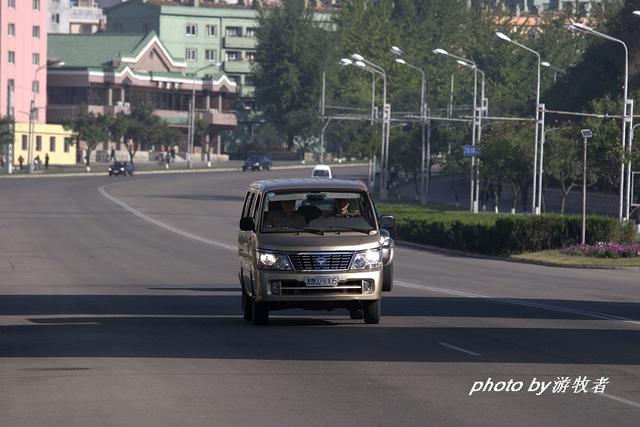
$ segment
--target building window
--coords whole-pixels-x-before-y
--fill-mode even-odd
[[[206,28],[208,37],[215,37],[216,35],[216,26],[214,25],[207,25]]]
[[[250,27],[245,29],[245,37],[251,38],[255,38],[256,36],[256,28],[254,27]]]
[[[41,135],[37,135],[36,138],[36,151],[41,151],[42,149],[42,137]]]
[[[8,7],[11,8],[15,8],[15,0],[8,0]]]
[[[57,13],[51,15],[51,19],[53,23],[60,23],[60,15]]]
[[[229,80],[230,80],[237,85],[240,85],[241,83],[241,76],[239,75],[228,75]]]
[[[256,57],[256,52],[245,52],[245,56],[246,60],[250,62],[254,62]]]
[[[230,37],[241,37],[242,35],[242,28],[240,27],[226,27],[225,32],[225,36]]]
[[[57,137],[53,136],[51,138],[50,136],[49,147],[49,151],[51,152],[55,152],[56,150],[56,138]]]
[[[225,60],[231,62],[240,61],[241,59],[241,52],[237,51],[227,51],[225,54]]]
[[[22,135],[21,142],[21,147],[23,151],[27,151],[28,147],[28,139],[27,135]]]
[[[15,36],[15,24],[13,23],[9,23],[8,26],[8,35],[11,36]]]
[[[71,144],[70,143],[70,139],[68,138],[64,138],[64,152],[67,153],[69,152],[70,148],[69,148]]]
[[[147,24],[146,22],[142,24],[142,29],[145,34],[149,32],[149,27],[148,22]]]
[[[15,52],[13,51],[8,51],[8,62],[12,64],[15,64]]]
[[[187,24],[185,27],[185,35],[190,37],[194,37],[197,36],[197,25],[195,24]]]
[[[245,85],[250,86],[255,86],[254,79],[251,75],[245,75]]]
[[[191,48],[187,48],[185,51],[185,60],[191,62],[197,61],[197,49]]]
[[[37,94],[38,92],[39,94],[39,81],[35,80],[32,83],[32,92]]]
[[[40,0],[32,0],[33,9],[36,10],[40,10]]]
[[[39,53],[33,53],[32,56],[32,64],[35,65],[39,65],[40,61],[40,57]]]
[[[214,62],[216,59],[216,51],[213,49],[206,49],[205,52],[205,58],[207,62]]]
[[[40,38],[40,27],[38,26],[33,26],[32,29],[32,36],[35,38]]]

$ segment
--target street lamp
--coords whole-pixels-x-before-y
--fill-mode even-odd
[[[194,145],[195,119],[195,82],[197,73],[211,67],[217,67],[221,65],[220,63],[213,63],[202,67],[194,71],[192,75],[192,97],[189,110],[188,129],[187,154],[187,166],[190,170],[193,164],[192,160],[192,156]]]
[[[477,95],[478,73],[481,73],[481,104],[484,105],[485,95],[485,73],[479,69],[474,61],[451,53],[441,48],[433,49],[433,53],[440,55],[447,56],[455,59],[458,64],[474,71],[473,119],[472,134],[472,146],[479,144],[481,139],[482,120],[482,116],[484,108],[478,108]],[[479,179],[479,160],[476,159],[476,156],[471,156],[471,163],[470,203],[470,210],[474,213],[478,213]]]
[[[60,67],[65,65],[64,61],[58,60],[46,63],[36,68],[34,79],[31,84],[32,94],[32,98],[30,103],[29,116],[28,141],[28,149],[27,158],[28,162],[27,173],[32,173],[32,152],[35,123],[35,116],[37,112],[36,101],[36,92],[34,82],[38,81],[38,75],[41,70],[48,67]],[[38,90],[40,89],[38,82]]]
[[[553,66],[553,65],[546,61],[542,61],[541,64],[543,66],[547,68],[549,68],[555,71],[554,76],[554,83],[556,83],[558,73],[562,73],[562,74],[566,73],[566,70]]]
[[[581,242],[584,246],[585,243],[586,231],[586,183],[587,161],[587,145],[588,139],[592,137],[592,131],[589,129],[584,129],[580,131],[583,138],[583,173],[582,196],[582,221]]]
[[[624,98],[623,115],[622,138],[622,143],[623,153],[626,148],[630,149],[630,144],[627,148],[626,140],[626,134],[627,124],[631,130],[633,126],[633,101],[628,99],[628,80],[629,58],[627,45],[623,41],[600,32],[584,24],[576,22],[570,25],[569,29],[587,33],[603,39],[621,44],[624,48],[625,54],[625,67],[623,97]],[[620,189],[619,204],[619,218],[621,221],[629,218],[630,190],[630,182],[631,174],[629,161],[626,179],[626,209],[624,217],[623,214],[625,202],[624,200],[625,184],[625,163],[623,158],[621,165]],[[639,10],[632,13],[637,16],[640,16]],[[629,132],[631,138],[632,131]],[[627,111],[630,107],[631,111]]]
[[[401,57],[404,53],[402,49],[396,46],[391,46],[390,52],[399,57],[394,60],[400,64],[420,72],[421,76],[421,91],[420,112],[422,124],[421,145],[421,155],[420,172],[421,176],[420,183],[420,200],[422,206],[426,206],[428,201],[430,184],[429,180],[430,170],[430,130],[427,130],[428,125],[430,129],[430,122],[427,118],[428,112],[426,101],[426,73],[423,69],[408,62]],[[425,175],[426,168],[426,177]]]
[[[372,62],[367,60],[360,54],[355,53],[351,55],[351,60],[353,60],[353,65],[361,69],[371,71],[383,78],[383,92],[382,96],[383,106],[382,124],[381,171],[380,197],[383,201],[387,196],[387,180],[389,139],[391,107],[387,103],[387,93],[386,72],[382,67]]]
[[[541,67],[541,58],[540,53],[528,47],[513,40],[502,32],[496,32],[496,36],[502,40],[515,45],[536,55],[538,61],[537,70],[536,102],[535,111],[535,120],[534,145],[534,157],[533,180],[532,209],[533,214],[540,214],[540,200],[536,201],[537,197],[536,191],[538,167],[537,165],[538,151],[539,131],[540,127],[544,133],[544,121],[541,122],[540,117],[540,89]]]

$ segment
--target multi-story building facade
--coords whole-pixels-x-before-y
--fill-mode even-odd
[[[255,124],[260,123],[260,114],[253,99],[255,87],[251,78],[252,67],[257,45],[258,6],[277,6],[280,2],[276,0],[130,0],[107,9],[107,33],[146,33],[154,30],[173,56],[185,58],[188,73],[208,66],[202,73],[224,72],[239,88],[236,109],[239,122],[237,131],[233,139],[244,139],[252,133]],[[338,0],[307,0],[318,8],[318,19],[329,19],[328,13],[338,6]]]
[[[570,11],[574,13],[577,12],[581,14],[589,14],[594,3],[602,3],[602,0],[498,0],[496,3],[509,7],[513,12],[517,14],[526,12],[539,14],[548,11],[556,10],[557,11]]]
[[[103,27],[105,18],[102,10],[98,5],[96,0],[48,0],[49,10],[49,16],[48,33],[64,33],[81,34],[95,33]]]
[[[32,97],[35,97],[35,111],[34,118],[37,123],[46,122],[46,98],[47,74],[45,69],[47,65],[47,0],[0,0],[0,116],[8,115],[13,116],[16,122],[29,122],[29,114]]]
[[[195,97],[196,118],[203,120],[208,129],[203,145],[213,147],[213,154],[221,154],[220,134],[223,130],[234,129],[237,121],[233,111],[236,85],[219,72],[205,78],[186,75],[187,63],[171,54],[153,31],[146,35],[103,33],[85,35],[49,34],[49,56],[63,59],[65,64],[49,71],[48,95],[49,99],[48,111],[50,122],[61,123],[76,116],[82,105],[97,114],[127,113],[137,105],[144,105],[152,109],[171,126],[181,129],[186,140],[190,102]],[[116,142],[112,147],[121,151],[120,144]]]

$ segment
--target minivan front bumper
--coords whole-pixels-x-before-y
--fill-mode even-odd
[[[258,270],[255,285],[255,296],[257,302],[282,303],[294,303],[284,305],[301,306],[305,304],[294,304],[303,302],[316,303],[327,303],[328,307],[333,302],[337,306],[342,306],[351,301],[372,301],[381,299],[383,274],[381,269],[365,271],[338,271],[334,272],[324,271],[297,272]],[[338,283],[334,286],[307,286],[305,281],[306,277],[337,277]]]

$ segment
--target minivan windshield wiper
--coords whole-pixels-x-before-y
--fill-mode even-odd
[[[349,231],[360,232],[365,234],[369,234],[373,229],[373,228],[366,229],[353,227],[337,226],[329,226],[327,232],[328,230],[335,231]]]
[[[283,229],[288,229],[285,231],[293,230],[301,232],[308,232],[314,234],[320,235],[324,235],[325,231],[324,230],[314,229],[302,227],[290,226],[285,226],[280,226],[276,228]],[[274,231],[270,231],[268,232],[272,232]]]

